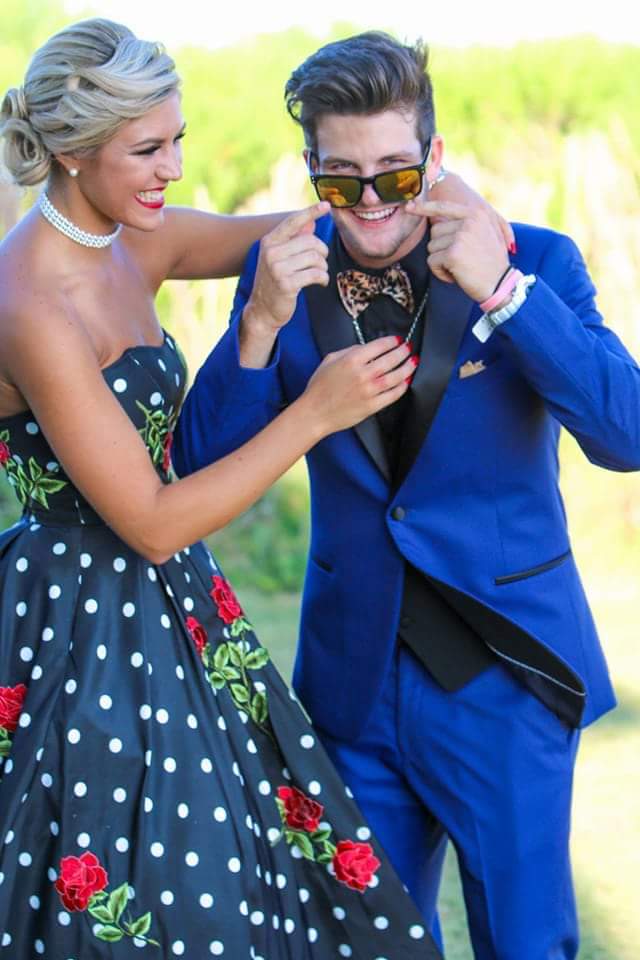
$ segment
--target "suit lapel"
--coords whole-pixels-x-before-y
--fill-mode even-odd
[[[329,245],[328,268],[332,281],[327,288],[316,284],[306,288],[304,292],[312,331],[318,350],[323,358],[329,353],[347,348],[357,343],[352,322],[341,303],[337,290],[335,279],[337,268],[335,252],[336,234],[331,237],[325,238]],[[388,482],[391,482],[391,471],[378,422],[375,416],[371,416],[353,428],[362,443]]]
[[[450,377],[451,373],[469,317],[474,302],[456,285],[444,283],[432,275],[430,279],[430,292],[419,364],[410,387],[406,409],[404,431],[394,483],[397,488],[402,484],[413,464],[427,436]]]

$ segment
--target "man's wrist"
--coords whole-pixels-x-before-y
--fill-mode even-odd
[[[518,271],[517,281],[511,290],[509,300],[501,305],[485,311],[472,329],[473,333],[480,342],[486,342],[496,328],[516,314],[527,298],[531,288],[536,283],[536,276],[532,274],[524,276]],[[487,300],[481,307],[487,306]]]
[[[249,301],[244,309],[240,320],[238,340],[239,344],[240,364],[245,367],[261,368],[268,365],[280,328],[277,324],[272,321],[266,313]]]

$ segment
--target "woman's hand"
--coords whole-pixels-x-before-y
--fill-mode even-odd
[[[322,436],[351,427],[399,399],[405,392],[416,367],[417,358],[411,356],[409,347],[403,342],[398,345],[398,338],[393,335],[373,340],[364,345],[356,345],[327,355],[311,378],[300,401],[309,403],[310,414],[316,421]]]

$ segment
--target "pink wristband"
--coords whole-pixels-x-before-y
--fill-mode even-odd
[[[486,300],[478,305],[484,314],[491,312],[511,294],[516,285],[523,275],[518,269],[513,268],[504,278],[496,291]]]

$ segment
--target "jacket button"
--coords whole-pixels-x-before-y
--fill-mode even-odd
[[[393,508],[391,516],[395,520],[403,520],[406,512],[404,508],[400,506],[397,506]]]

